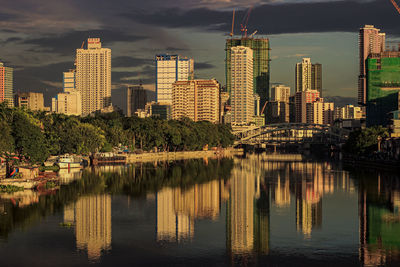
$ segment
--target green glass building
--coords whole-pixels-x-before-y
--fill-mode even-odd
[[[231,47],[240,46],[250,47],[253,51],[253,59],[254,61],[253,70],[254,82],[253,80],[254,88],[254,93],[257,93],[260,97],[260,106],[263,107],[265,102],[269,100],[270,69],[270,46],[268,38],[234,38],[226,40],[226,61],[225,59],[226,67],[226,87],[228,92],[231,93],[231,78],[230,74],[231,70]]]
[[[386,51],[379,54],[371,54],[366,61],[367,87],[367,102],[366,111],[367,119],[366,117],[367,127],[380,125],[385,126],[389,125],[390,121],[389,113],[399,109],[400,74],[400,51]]]

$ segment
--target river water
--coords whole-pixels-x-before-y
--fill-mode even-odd
[[[400,177],[394,174],[360,170],[345,170],[337,163],[313,160],[295,162],[288,160],[273,161],[264,154],[253,154],[244,158],[204,159],[173,162],[100,167],[72,173],[68,172],[62,173],[64,185],[58,190],[43,192],[28,191],[0,195],[0,266],[221,266],[232,265],[243,266],[261,265],[272,266],[376,266],[385,265],[400,266]]]

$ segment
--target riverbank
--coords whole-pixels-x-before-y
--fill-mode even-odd
[[[373,159],[352,156],[348,155],[344,155],[342,161],[345,166],[347,166],[355,168],[362,168],[367,170],[370,169],[389,171],[396,171],[400,170],[400,162],[398,161],[393,160]]]
[[[224,157],[238,155],[243,155],[243,149],[238,149],[229,148],[220,150],[196,151],[191,151],[169,152],[146,153],[138,154],[128,154],[126,157],[126,164],[141,162],[165,161],[169,161],[190,159],[207,158]]]

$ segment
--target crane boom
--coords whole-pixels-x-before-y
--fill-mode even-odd
[[[235,9],[233,9],[232,24],[232,26],[230,34],[231,38],[234,34],[234,28],[235,14]]]
[[[394,1],[396,0],[390,0],[395,8],[400,15],[400,8],[396,2]]]

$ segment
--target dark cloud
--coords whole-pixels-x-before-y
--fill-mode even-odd
[[[0,21],[8,21],[16,19],[18,16],[11,14],[4,13],[0,12]]]
[[[119,56],[121,57],[116,57],[112,59],[112,66],[115,67],[140,67],[144,65],[154,64],[152,63],[155,61],[147,58],[138,58],[127,56]]]
[[[194,65],[194,69],[196,70],[207,69],[211,69],[216,67],[215,65],[205,62],[195,62]]]
[[[255,30],[262,34],[300,33],[303,32],[330,32],[335,31],[350,32],[354,32],[364,24],[374,24],[379,27],[384,28],[386,32],[394,34],[400,34],[400,28],[398,27],[400,20],[399,14],[395,10],[390,1],[374,0],[376,1],[342,1],[307,3],[290,3],[268,4],[255,7],[251,13],[248,23],[249,33]],[[219,31],[230,32],[232,15],[231,11],[225,10],[213,10],[205,8],[197,8],[199,9],[187,10],[173,9],[163,10],[151,13],[136,13],[133,15],[123,15],[133,20],[141,23],[167,27],[174,27],[178,28],[187,27],[194,27]],[[237,11],[235,32],[240,34],[240,23],[246,11]]]
[[[76,48],[80,47],[83,41],[85,41],[90,37],[97,37],[101,38],[103,45],[106,46],[111,43],[116,42],[133,42],[145,39],[148,37],[132,35],[128,33],[121,32],[117,30],[93,30],[91,31],[72,31],[66,32],[58,35],[54,35],[43,36],[36,38],[28,39],[22,42],[25,44],[35,45],[40,51],[53,52],[58,53],[64,55],[70,55],[74,53]]]

